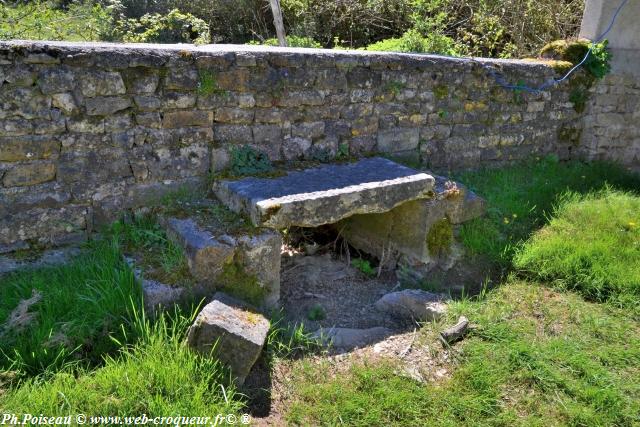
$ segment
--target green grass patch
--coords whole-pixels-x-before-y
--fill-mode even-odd
[[[464,301],[453,304],[448,323],[463,313],[478,326],[449,356],[447,364],[458,363],[450,378],[422,384],[400,374],[400,365],[367,361],[354,363],[345,371],[336,371],[328,361],[299,361],[293,369],[289,385],[292,401],[285,416],[292,424],[321,425],[476,426],[480,425],[519,426],[573,425],[580,426],[630,426],[637,422],[640,412],[640,385],[637,380],[640,370],[640,328],[622,311],[607,306],[586,302],[574,293],[558,293],[537,284],[512,282],[488,294],[485,301]],[[436,360],[443,351],[434,336],[442,325],[427,325],[422,331]]]
[[[560,201],[547,225],[535,233],[515,255],[514,266],[534,278],[570,289],[576,289],[588,298],[600,301],[614,301],[623,306],[630,306],[640,315],[640,197],[607,189],[600,192],[584,196],[569,193]]]
[[[584,194],[601,189],[608,185],[615,189],[632,190],[640,188],[640,177],[632,174],[619,166],[603,162],[585,163],[577,161],[560,162],[553,157],[523,162],[511,166],[460,173],[455,178],[486,199],[488,207],[487,215],[464,224],[461,230],[460,237],[465,246],[473,253],[485,256],[500,266],[507,268],[511,266],[513,256],[516,250],[533,232],[545,224],[560,196],[569,191]]]
[[[163,416],[214,416],[219,413],[238,413],[242,407],[241,400],[232,386],[228,385],[228,376],[217,361],[197,354],[184,345],[185,334],[194,317],[178,313],[166,315],[151,323],[140,314],[136,316],[135,332],[140,338],[133,346],[125,346],[120,354],[106,358],[105,366],[94,370],[62,370],[46,381],[39,377],[29,380],[0,397],[0,407],[15,414],[32,413],[59,416],[80,414],[104,416],[138,416],[145,413],[148,417]]]
[[[68,265],[31,271],[22,271],[0,278],[0,369],[11,369],[24,374],[35,375],[58,369],[68,363],[80,360],[93,364],[101,362],[102,355],[115,351],[117,347],[110,337],[122,334],[121,325],[126,325],[131,317],[131,303],[141,306],[141,293],[132,273],[123,261],[118,246],[112,241],[104,240],[90,245],[85,252]],[[37,295],[22,313],[23,327],[9,327],[11,313],[21,304]]]
[[[190,274],[187,260],[181,247],[172,242],[168,237],[153,215],[136,215],[129,221],[120,220],[113,223],[108,231],[109,235],[118,243],[123,252],[134,257],[137,267],[141,268],[146,278],[156,280],[162,283],[173,285],[190,286],[195,284],[195,280]]]

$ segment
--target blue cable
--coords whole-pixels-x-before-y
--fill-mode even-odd
[[[532,93],[539,93],[566,80],[568,78],[587,61],[592,52],[594,44],[600,43],[613,28],[619,14],[624,7],[628,2],[628,0],[623,0],[616,10],[608,27],[597,39],[593,41],[584,58],[577,64],[568,71],[566,75],[559,79],[553,79],[546,82],[537,88],[533,88],[525,85],[514,85],[510,84],[498,73],[488,66],[484,65],[488,70],[489,75],[494,78],[499,85],[507,89],[515,90]]]

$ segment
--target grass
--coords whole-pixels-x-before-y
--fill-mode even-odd
[[[599,301],[613,301],[640,314],[640,198],[630,194],[606,189],[600,192],[584,196],[569,194],[562,198],[548,224],[533,235],[517,253],[514,262],[516,267],[531,277],[570,289],[576,289],[586,297]]]
[[[169,285],[192,286],[195,282],[190,273],[187,260],[182,249],[170,240],[153,215],[138,215],[129,221],[120,220],[113,223],[108,231],[108,235],[114,239],[125,253],[134,257],[137,266],[141,268],[145,277]]]
[[[131,317],[131,302],[140,303],[141,295],[132,273],[123,261],[118,248],[112,240],[93,243],[90,248],[68,265],[31,271],[22,271],[11,274],[0,281],[0,325],[6,324],[12,312],[21,301],[31,298],[35,292],[41,295],[41,299],[29,308],[27,326],[21,330],[4,328],[0,342],[0,369],[11,369],[31,376],[53,370],[79,358],[90,364],[100,363],[102,354],[113,352],[117,347],[109,336],[120,334],[122,324],[126,324]]]
[[[26,381],[0,398],[0,404],[4,410],[17,414],[32,413],[59,416],[82,414],[98,416],[138,416],[145,413],[148,417],[163,416],[213,416],[217,414],[238,413],[243,405],[225,371],[216,360],[200,356],[184,345],[185,334],[194,317],[177,312],[151,323],[140,314],[136,314],[135,332],[140,338],[132,346],[124,346],[120,354],[107,357],[103,367],[93,370],[77,370],[63,369],[50,378],[37,377]]]
[[[288,422],[298,425],[387,425],[475,426],[479,425],[514,426],[576,425],[589,426],[632,426],[640,416],[640,385],[637,380],[640,370],[640,328],[623,311],[584,301],[579,295],[569,292],[559,293],[534,283],[512,281],[491,293],[485,301],[463,301],[453,305],[448,321],[452,322],[461,313],[472,319],[477,328],[464,342],[463,351],[454,350],[450,358],[458,361],[451,377],[435,383],[421,384],[399,373],[398,365],[371,361],[355,362],[344,372],[336,372],[327,361],[298,361],[287,384],[292,401],[285,416]],[[440,325],[425,325],[421,333],[432,338],[428,343],[435,354],[443,352],[434,336]]]
[[[481,255],[505,269],[510,268],[512,260],[517,248],[537,229],[545,224],[560,196],[568,192],[584,194],[602,189],[608,185],[615,189],[639,191],[640,187],[640,177],[630,173],[619,166],[604,162],[585,163],[577,161],[559,163],[555,157],[549,157],[539,160],[532,160],[501,168],[487,169],[459,174],[455,178],[486,199],[488,208],[487,216],[463,224],[460,236],[463,243],[473,254]]]

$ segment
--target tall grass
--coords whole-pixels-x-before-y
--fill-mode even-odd
[[[547,225],[535,233],[517,253],[514,262],[516,267],[531,277],[570,289],[576,289],[586,297],[600,301],[614,301],[624,306],[631,306],[640,314],[640,197],[625,193],[607,189],[585,196],[569,193],[561,199]]]
[[[19,414],[26,413],[42,413],[48,416],[59,416],[81,414],[100,416],[137,416],[144,414],[150,416],[213,416],[217,414],[238,413],[243,405],[240,397],[230,383],[228,374],[215,359],[204,357],[190,350],[185,344],[186,332],[196,313],[186,315],[179,311],[161,316],[152,322],[145,318],[143,313],[135,311],[132,331],[138,339],[135,344],[123,346],[119,354],[106,357],[104,366],[94,370],[83,369],[77,370],[64,369],[50,378],[37,377],[23,382],[19,387],[10,390],[0,402],[4,410]]]
[[[620,166],[604,162],[583,163],[579,161],[561,162],[552,156],[539,160],[532,160],[501,168],[490,168],[459,174],[456,178],[486,199],[488,207],[487,215],[464,224],[461,231],[461,238],[466,247],[473,253],[483,255],[504,268],[511,268],[512,259],[518,247],[536,230],[545,224],[560,196],[570,191],[581,195],[601,189],[608,185],[615,189],[636,191],[640,191],[640,176],[632,174]]]
[[[47,371],[54,371],[68,363],[80,360],[84,363],[101,364],[103,354],[115,351],[118,347],[111,338],[120,336],[132,319],[131,304],[141,306],[141,290],[128,266],[124,263],[117,244],[113,241],[103,240],[92,244],[68,265],[31,271],[20,271],[0,279],[0,325],[4,325],[0,342],[0,368],[15,370],[28,375],[37,375]],[[12,312],[22,301],[30,298],[35,292],[41,295],[41,299],[29,308],[32,318],[24,328],[10,328],[5,325]]]

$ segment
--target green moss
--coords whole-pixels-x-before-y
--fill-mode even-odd
[[[447,98],[449,94],[449,90],[447,86],[445,85],[439,85],[434,88],[434,94],[437,100],[442,100],[446,98]]]
[[[397,81],[390,81],[386,83],[384,87],[385,91],[393,93],[395,95],[397,95],[400,91],[406,87],[406,86],[403,82]]]
[[[427,246],[431,255],[440,255],[449,252],[453,239],[453,228],[448,218],[443,218],[432,225],[427,235]]]
[[[560,128],[558,132],[558,140],[565,143],[569,143],[575,146],[579,145],[581,137],[582,130],[578,128],[567,126]]]
[[[198,94],[205,96],[218,95],[226,95],[227,91],[219,87],[214,73],[204,70],[199,70],[199,76],[198,89],[197,87]]]
[[[256,306],[260,306],[264,301],[267,294],[267,290],[259,284],[257,277],[254,275],[248,274],[238,260],[234,260],[232,263],[226,264],[219,278],[219,289],[224,292],[232,296],[240,299]]]

